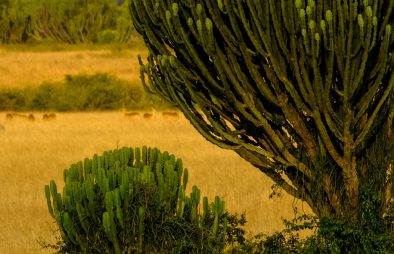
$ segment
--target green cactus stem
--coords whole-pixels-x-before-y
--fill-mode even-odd
[[[45,188],[45,194],[47,202],[47,206],[50,214],[54,219],[54,215],[52,205],[50,193],[50,189],[48,185],[46,185]]]
[[[116,254],[120,254],[122,253],[120,249],[118,240],[116,232],[115,223],[112,215],[108,212],[104,212],[103,215],[103,224],[105,232],[106,233],[108,238],[112,243],[114,247],[114,253]]]
[[[141,206],[139,209],[139,214],[138,212],[139,218],[138,236],[138,247],[139,253],[142,253],[143,251],[143,245],[144,229],[145,211],[144,207]]]

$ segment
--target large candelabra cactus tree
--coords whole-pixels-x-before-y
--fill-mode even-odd
[[[141,64],[142,79],[147,76],[150,82],[146,87],[175,103],[199,132],[209,141],[223,148],[231,149],[258,168],[288,193],[307,202],[318,216],[348,215],[355,220],[359,219],[366,191],[373,190],[374,204],[381,218],[386,213],[394,194],[394,175],[390,165],[394,157],[392,148],[394,139],[392,124],[394,115],[393,87],[394,83],[394,65],[392,24],[394,19],[394,0],[327,0],[321,1],[307,0],[186,0],[182,1],[132,0],[130,6],[134,26],[143,37],[150,53],[146,64]]]

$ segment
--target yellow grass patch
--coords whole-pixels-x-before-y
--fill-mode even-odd
[[[157,111],[149,120],[142,117],[127,117],[123,112],[112,113],[76,113],[56,114],[56,119],[49,121],[42,120],[42,114],[35,114],[36,118],[34,122],[23,119],[6,119],[6,113],[0,113],[0,125],[5,126],[0,132],[0,190],[0,253],[49,253],[41,250],[35,240],[42,239],[53,242],[55,225],[47,210],[43,187],[53,178],[61,186],[63,182],[63,169],[67,168],[73,163],[97,153],[125,146],[133,147],[146,145],[157,147],[163,151],[167,150],[183,160],[184,164],[189,170],[189,191],[194,184],[200,187],[203,195],[207,195],[211,200],[216,194],[223,197],[229,210],[240,213],[245,211],[248,219],[247,229],[253,233],[262,232],[270,233],[283,228],[281,217],[290,219],[294,216],[292,206],[297,204],[301,211],[302,203],[285,194],[274,200],[268,198],[273,182],[233,152],[221,149],[205,140],[181,114],[178,118],[167,118]],[[305,203],[304,206],[305,211],[310,211]]]
[[[45,81],[60,81],[64,80],[65,75],[88,74],[94,74],[100,72],[104,72],[112,74],[118,78],[130,81],[136,84],[140,84],[139,73],[139,66],[137,56],[139,54],[146,56],[147,54],[146,50],[123,50],[120,52],[114,52],[110,50],[85,50],[50,52],[30,52],[8,51],[0,48],[0,88],[20,88],[29,85],[39,85]]]

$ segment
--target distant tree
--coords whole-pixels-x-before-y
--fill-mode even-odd
[[[394,49],[392,29],[394,1],[371,0],[345,1],[327,0],[322,1],[304,0],[233,0],[179,1],[133,0],[130,7],[133,23],[138,32],[142,35],[149,50],[148,64],[142,65],[143,78],[148,76],[150,83],[147,87],[177,105],[192,124],[207,140],[223,148],[233,150],[263,172],[288,193],[308,203],[318,216],[347,215],[354,222],[365,220],[364,212],[372,212],[379,220],[387,215],[394,197],[394,173],[390,166],[393,161],[394,75]]]
[[[65,1],[49,0],[20,0],[6,1],[0,0],[0,42],[5,43],[18,43],[32,41],[50,40],[69,43],[94,43],[102,41],[108,42],[109,37],[111,42],[124,43],[130,41],[134,31],[131,23],[130,25],[130,15],[127,4],[123,1],[115,0],[96,0],[92,1],[80,0],[69,0]]]
[[[117,2],[113,0],[100,0],[90,1],[70,0],[66,1],[48,0],[36,0],[35,8],[32,12],[32,21],[31,19],[33,33],[32,34],[37,40],[42,39],[50,39],[63,42],[74,43],[95,42],[99,41],[100,33],[104,32],[113,34],[113,41],[118,42],[126,42],[131,38],[132,26],[129,22],[130,16],[126,5],[119,6]],[[127,25],[124,24],[127,19]]]
[[[29,17],[29,12],[32,3],[25,0],[17,0],[11,1],[8,0],[4,1],[0,1],[0,43],[19,43],[27,39],[27,32],[29,29],[30,24]]]

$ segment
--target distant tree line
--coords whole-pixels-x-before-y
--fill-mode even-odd
[[[114,42],[123,43],[130,41],[134,29],[130,20],[130,16],[127,1],[119,0],[69,0],[65,1],[51,0],[2,0],[0,3],[0,43],[22,43],[36,41],[49,40],[70,43],[110,43]]]

